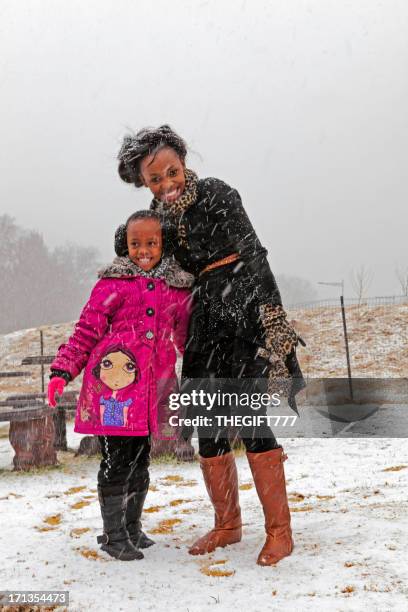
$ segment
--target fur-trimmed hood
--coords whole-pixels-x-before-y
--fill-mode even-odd
[[[194,276],[183,270],[175,259],[171,258],[164,258],[158,266],[149,272],[144,271],[138,266],[127,256],[115,258],[112,263],[98,271],[98,278],[117,278],[133,276],[143,276],[149,278],[163,278],[169,287],[182,288],[191,288],[194,282]]]

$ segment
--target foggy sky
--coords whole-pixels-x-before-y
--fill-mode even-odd
[[[408,6],[405,0],[291,0],[252,1],[138,0],[0,0],[1,147],[0,213],[12,214],[23,227],[40,230],[51,247],[69,241],[97,247],[104,261],[113,258],[113,230],[134,210],[148,207],[152,195],[121,182],[116,172],[116,157],[123,135],[129,130],[167,122],[187,140],[191,150],[187,163],[202,176],[217,176],[237,188],[262,241],[268,249],[273,272],[301,276],[313,282],[346,280],[346,296],[351,296],[350,272],[364,263],[375,274],[369,292],[372,296],[400,293],[394,268],[407,266]],[[319,289],[320,296],[337,296],[336,289]]]

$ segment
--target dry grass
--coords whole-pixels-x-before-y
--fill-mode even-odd
[[[9,424],[7,423],[0,426],[0,439],[7,439],[9,436]]]
[[[372,308],[352,306],[346,308],[346,315],[352,373],[358,377],[402,377],[408,374],[408,304],[377,306]],[[288,314],[299,333],[307,343],[307,348],[300,347],[298,354],[301,366],[305,375],[315,378],[324,377],[347,377],[342,320],[340,308],[326,308],[292,311]]]
[[[361,377],[398,377],[407,376],[408,369],[408,304],[377,306],[372,308],[354,306],[346,307],[346,313],[353,375]],[[327,377],[343,377],[347,375],[342,322],[340,308],[323,307],[312,310],[296,310],[288,312],[288,317],[307,344],[306,348],[300,347],[298,353],[299,359],[305,375],[312,378]],[[0,371],[18,370],[27,371],[27,376],[20,378],[0,379],[0,401],[12,394],[29,393],[37,393],[41,391],[40,366],[21,366],[22,359],[29,355],[36,355],[40,354],[39,331],[43,329],[46,354],[54,354],[60,345],[67,340],[73,329],[74,323],[70,322],[14,332],[0,337]],[[70,386],[71,390],[79,389],[81,384],[81,375]],[[174,460],[171,455],[166,461],[171,464]]]

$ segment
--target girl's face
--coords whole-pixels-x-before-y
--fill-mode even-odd
[[[146,156],[140,163],[140,167],[141,177],[144,185],[149,188],[155,197],[164,202],[172,202],[179,198],[184,191],[185,185],[185,177],[184,175],[185,163],[171,147],[164,147],[154,154]]]
[[[162,233],[160,223],[155,219],[150,219],[141,219],[130,222],[127,228],[127,245],[130,259],[141,268],[146,271],[150,270],[160,261],[162,254]]]
[[[104,356],[100,363],[100,378],[105,385],[113,391],[123,389],[135,381],[136,375],[136,364],[125,354],[119,351],[118,352],[110,353]]]

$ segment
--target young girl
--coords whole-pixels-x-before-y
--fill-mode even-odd
[[[175,365],[176,357],[175,346],[183,353],[190,310],[190,287],[193,281],[192,275],[181,270],[178,264],[168,256],[171,251],[171,234],[156,212],[140,211],[130,216],[124,228],[122,253],[107,267],[99,273],[100,280],[96,284],[68,342],[60,347],[52,364],[48,391],[49,405],[56,406],[55,393],[62,394],[64,387],[85,368],[82,387],[76,412],[75,431],[99,436],[103,457],[98,475],[98,494],[101,507],[104,535],[98,537],[101,548],[113,557],[123,560],[142,559],[144,554],[138,548],[146,548],[154,543],[142,532],[140,519],[149,484],[149,472],[150,432],[162,438],[172,432],[164,431],[165,420],[161,411],[166,410],[168,397],[176,383]]]
[[[261,244],[245,212],[238,192],[219,179],[213,178],[199,179],[195,173],[185,165],[186,144],[167,124],[157,128],[143,129],[134,136],[126,136],[119,154],[119,175],[124,181],[149,188],[154,197],[150,208],[165,215],[177,230],[178,242],[175,256],[183,268],[195,275],[194,305],[183,363],[183,376],[189,379],[269,379],[271,388],[285,389],[291,407],[296,411],[295,394],[305,385],[296,357],[297,335],[288,323],[276,282],[267,262],[267,251]],[[249,463],[265,516],[266,541],[258,557],[259,565],[272,565],[291,553],[293,545],[283,466],[286,457],[269,427],[257,427],[249,437],[243,437]],[[198,426],[200,463],[208,493],[215,510],[215,527],[188,550],[192,555],[212,552],[215,548],[240,541],[242,524],[238,495],[237,473],[234,458],[225,431],[214,431],[212,435]]]

